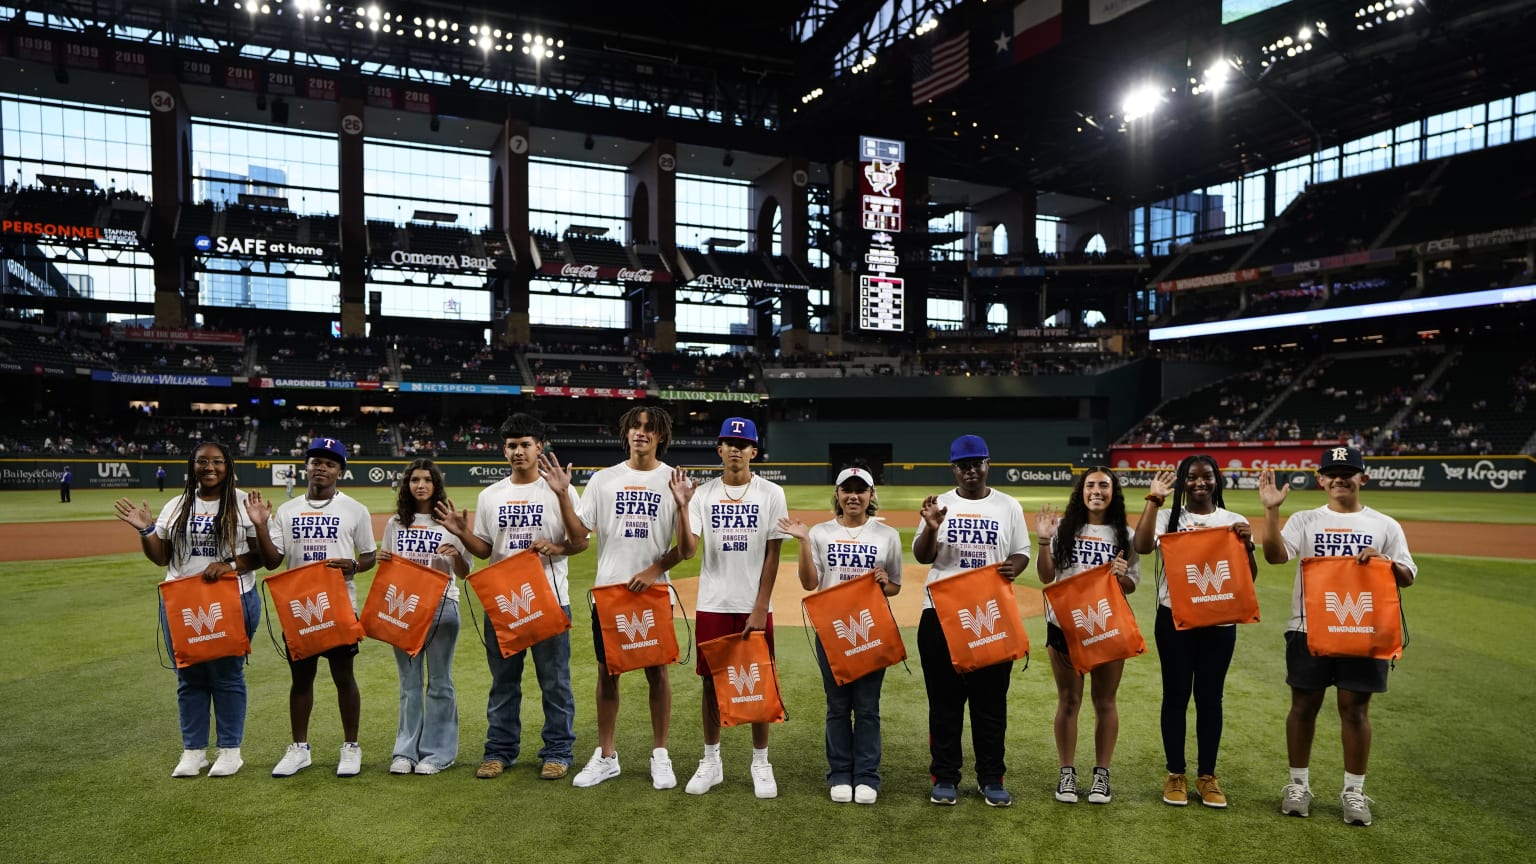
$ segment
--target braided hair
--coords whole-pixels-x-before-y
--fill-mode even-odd
[[[236,493],[233,459],[227,446],[217,441],[202,441],[195,446],[188,457],[185,484],[178,506],[175,523],[170,532],[171,562],[185,562],[190,557],[192,541],[190,531],[191,520],[196,508],[198,484],[195,463],[199,452],[205,449],[216,449],[227,469],[226,477],[218,490],[218,507],[214,525],[214,547],[222,554],[233,554],[241,535],[239,502]]]
[[[1193,466],[1200,463],[1208,465],[1213,475],[1214,487],[1211,494],[1211,499],[1215,508],[1224,509],[1223,491],[1225,484],[1221,471],[1214,458],[1207,454],[1196,454],[1184,458],[1177,467],[1175,484],[1171,499],[1167,531],[1176,533],[1179,529],[1179,521],[1183,514],[1188,476]]]
[[[1051,550],[1052,562],[1058,570],[1065,569],[1070,561],[1074,541],[1077,534],[1088,521],[1088,512],[1084,498],[1084,488],[1087,478],[1093,474],[1104,474],[1110,478],[1112,489],[1112,497],[1105,515],[1106,523],[1113,529],[1117,551],[1126,552],[1132,549],[1127,521],[1126,508],[1122,484],[1117,475],[1108,466],[1093,466],[1084,471],[1075,482],[1067,505],[1052,540]]]

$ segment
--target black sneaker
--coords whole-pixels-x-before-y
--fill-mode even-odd
[[[1059,773],[1058,785],[1054,796],[1057,801],[1070,804],[1079,802],[1075,770],[1065,769]]]
[[[1088,798],[1089,803],[1096,804],[1109,804],[1112,799],[1108,770],[1095,768],[1093,779]]]

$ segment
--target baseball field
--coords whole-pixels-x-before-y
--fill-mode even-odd
[[[912,628],[903,631],[912,661],[887,672],[883,702],[883,789],[876,807],[832,804],[825,795],[821,680],[800,623],[798,585],[786,566],[776,591],[778,667],[790,721],[774,729],[770,752],[781,791],[776,801],[752,798],[747,731],[724,730],[725,783],[704,797],[651,790],[646,770],[649,741],[643,678],[625,676],[619,730],[621,776],[589,790],[537,779],[539,700],[524,698],[524,760],[496,781],[473,779],[485,728],[486,666],[474,627],[463,628],[455,664],[461,733],[459,764],[438,776],[392,776],[386,771],[395,729],[398,688],[392,652],[382,643],[365,642],[356,667],[363,697],[363,774],[346,780],[333,776],[340,727],[325,672],[321,672],[311,733],[316,765],[287,780],[267,776],[287,742],[287,670],[261,627],[255,638],[243,770],[233,778],[170,779],[179,750],[174,675],[157,661],[156,568],[143,559],[131,529],[110,517],[115,491],[80,490],[66,506],[51,491],[0,493],[0,622],[9,660],[0,671],[0,829],[6,861],[322,861],[609,860],[930,861],[940,856],[989,861],[1297,861],[1523,861],[1536,830],[1536,754],[1518,743],[1536,706],[1532,655],[1523,642],[1536,625],[1536,495],[1377,491],[1366,487],[1364,502],[1401,520],[1420,566],[1420,583],[1403,593],[1411,643],[1371,712],[1375,735],[1367,791],[1376,801],[1372,828],[1348,828],[1338,817],[1342,770],[1336,713],[1324,708],[1312,761],[1313,817],[1303,821],[1278,815],[1279,790],[1287,778],[1283,723],[1288,706],[1281,641],[1294,567],[1262,565],[1258,586],[1263,622],[1242,627],[1226,689],[1225,734],[1218,771],[1232,804],[1226,811],[1162,805],[1158,662],[1150,634],[1154,600],[1150,572],[1132,601],[1151,650],[1127,664],[1119,699],[1121,730],[1113,771],[1115,799],[1109,806],[1061,805],[1051,798],[1057,768],[1050,727],[1055,703],[1038,603],[1023,606],[1036,657],[1015,667],[1009,701],[1008,776],[1014,807],[993,811],[964,786],[958,808],[927,804],[926,703]],[[594,670],[584,597],[596,562],[592,551],[570,559],[578,767],[594,747]],[[671,751],[682,781],[691,773],[700,750],[699,686],[691,669],[676,668]],[[940,490],[892,487],[880,490],[882,513],[907,539],[907,589],[897,599],[905,620],[914,624],[922,573],[909,554],[921,497]],[[790,487],[789,505],[808,521],[828,519],[829,488]],[[1064,504],[1067,489],[1030,489],[1018,495],[1028,515],[1045,502]],[[355,491],[381,523],[391,504],[388,489]],[[1091,767],[1091,707],[1085,705],[1078,771]],[[1259,521],[1254,493],[1233,491],[1227,506]],[[1284,512],[1320,505],[1320,492],[1293,492]],[[698,568],[691,561],[673,572],[685,599]],[[1036,597],[1034,574],[1020,581],[1020,599]],[[154,509],[170,497],[134,492]],[[458,504],[472,507],[475,489],[462,489]],[[538,693],[529,669],[524,695]]]

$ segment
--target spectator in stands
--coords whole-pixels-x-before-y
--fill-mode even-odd
[[[152,517],[146,501],[136,506],[126,497],[114,502],[116,517],[139,531],[143,555],[158,566],[166,567],[166,581],[194,575],[212,583],[232,574],[239,579],[242,621],[247,639],[255,632],[261,608],[255,589],[254,570],[262,561],[250,544],[268,529],[260,493],[236,490],[231,452],[219,442],[200,443],[188,460],[183,494],[164,505],[158,518]],[[177,668],[177,703],[184,750],[172,777],[194,777],[208,764],[209,712],[211,706],[216,724],[218,754],[208,776],[231,776],[243,766],[241,751],[246,716],[247,690],[243,672],[247,657],[235,655]],[[160,624],[169,649],[171,640],[163,601],[160,607]]]
[[[415,657],[396,647],[394,651],[400,686],[400,709],[390,773],[430,775],[446,769],[456,761],[459,741],[457,708],[452,673],[453,659],[460,627],[458,587],[451,578],[424,647]],[[429,459],[416,459],[404,470],[396,499],[396,510],[386,523],[380,559],[395,555],[461,578],[470,572],[469,556],[462,543],[434,517],[437,505],[446,501],[445,481],[440,469]]]
[[[1317,717],[1329,687],[1336,687],[1345,769],[1341,803],[1344,822],[1368,827],[1372,822],[1371,801],[1362,791],[1372,742],[1368,711],[1372,694],[1387,690],[1388,661],[1365,658],[1312,656],[1307,647],[1307,623],[1302,612],[1302,570],[1298,563],[1286,639],[1287,684],[1291,687],[1291,707],[1286,723],[1287,748],[1290,758],[1290,782],[1283,788],[1282,813],[1308,817],[1310,801],[1309,764]],[[1267,563],[1276,564],[1312,556],[1353,556],[1361,565],[1376,557],[1389,560],[1398,587],[1414,585],[1418,570],[1397,520],[1364,506],[1359,497],[1368,477],[1362,454],[1356,448],[1340,446],[1322,451],[1316,480],[1328,496],[1325,505],[1293,514],[1281,529],[1279,512],[1291,485],[1276,486],[1272,469],[1260,473],[1259,494],[1265,513],[1264,552]]]
[[[1034,518],[1043,550],[1036,563],[1041,581],[1047,585],[1109,563],[1121,590],[1127,595],[1134,592],[1140,581],[1138,557],[1129,534],[1122,483],[1108,467],[1090,467],[1078,478],[1064,512],[1045,505]],[[1079,712],[1086,676],[1078,673],[1071,662],[1066,636],[1048,604],[1046,610],[1048,652],[1058,695],[1054,729],[1060,767],[1055,799],[1064,803],[1077,803],[1078,797],[1075,767]],[[1088,802],[1105,805],[1111,802],[1110,769],[1119,730],[1117,695],[1125,661],[1115,660],[1091,669],[1091,696],[1095,712],[1095,764]]]
[[[1204,806],[1224,809],[1228,803],[1214,771],[1222,734],[1222,700],[1226,674],[1235,649],[1237,625],[1202,627],[1180,630],[1175,627],[1166,579],[1159,557],[1155,631],[1163,688],[1160,719],[1167,774],[1162,801],[1172,806],[1185,806],[1188,799],[1185,753],[1186,713],[1192,692],[1196,703],[1197,774],[1196,793]],[[1228,526],[1249,549],[1249,574],[1256,576],[1251,527],[1245,518],[1224,508],[1222,474],[1214,459],[1203,453],[1183,458],[1175,472],[1158,472],[1153,479],[1132,541],[1138,555],[1151,554],[1166,533]],[[1170,510],[1161,512],[1162,505],[1171,497]]]

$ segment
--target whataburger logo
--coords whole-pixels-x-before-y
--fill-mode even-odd
[[[1339,623],[1328,625],[1327,630],[1331,633],[1353,633],[1372,634],[1376,631],[1373,625],[1361,625],[1362,618],[1373,611],[1372,592],[1364,591],[1352,597],[1348,592],[1341,601],[1337,592],[1325,592],[1325,610],[1335,615]],[[1350,618],[1355,623],[1351,625],[1345,623]]]
[[[1206,603],[1233,599],[1232,592],[1221,592],[1221,588],[1230,577],[1230,564],[1228,560],[1219,560],[1214,567],[1208,562],[1201,566],[1186,564],[1187,581],[1199,590],[1201,596],[1191,597],[1191,603]],[[1213,590],[1221,593],[1210,593]]]
[[[764,695],[755,692],[760,679],[759,663],[754,662],[747,666],[741,667],[732,666],[728,667],[728,679],[738,695],[731,697],[731,703],[756,702],[763,701]]]
[[[617,629],[625,637],[626,643],[620,647],[624,651],[659,645],[659,640],[655,638],[647,638],[650,630],[655,626],[654,609],[645,609],[641,613],[630,616],[620,613],[615,615]]]
[[[305,625],[298,630],[298,635],[303,636],[317,631],[334,627],[336,623],[334,620],[325,620],[325,615],[330,606],[327,592],[322,591],[311,597],[306,597],[302,602],[297,599],[290,600],[290,610],[293,617],[301,620]]]
[[[989,599],[985,605],[976,607],[975,611],[963,608],[957,611],[961,626],[973,633],[977,638],[967,643],[968,647],[972,649],[1007,637],[1007,630],[996,632],[996,626],[1002,615],[996,599]],[[991,635],[981,636],[983,630]]]
[[[186,639],[190,645],[227,637],[227,633],[222,630],[215,631],[216,624],[222,619],[222,603],[214,602],[205,609],[199,606],[195,612],[190,608],[182,608],[182,619],[186,627],[193,630],[196,635]]]
[[[378,613],[379,618],[401,629],[410,630],[410,624],[402,620],[400,616],[404,616],[412,614],[416,611],[419,600],[419,594],[407,594],[392,583],[387,586],[385,597],[386,610]]]
[[[1084,646],[1088,646],[1120,634],[1119,628],[1108,629],[1108,620],[1114,613],[1107,598],[1101,598],[1096,607],[1091,605],[1084,608],[1072,610],[1072,617],[1076,627],[1085,631],[1088,635],[1079,643]],[[1095,630],[1101,631],[1095,636]]]
[[[522,585],[520,593],[515,593],[510,596],[499,594],[495,596],[497,607],[505,614],[511,616],[514,620],[508,622],[508,629],[516,629],[542,617],[544,613],[543,610],[531,611],[535,597],[535,593],[531,583],[526,582]]]
[[[871,609],[865,608],[856,615],[850,615],[846,623],[840,619],[832,621],[835,633],[839,638],[848,641],[851,647],[843,651],[846,658],[881,645],[884,641],[879,638],[870,639],[870,635],[875,624]],[[861,639],[865,644],[859,645]]]

